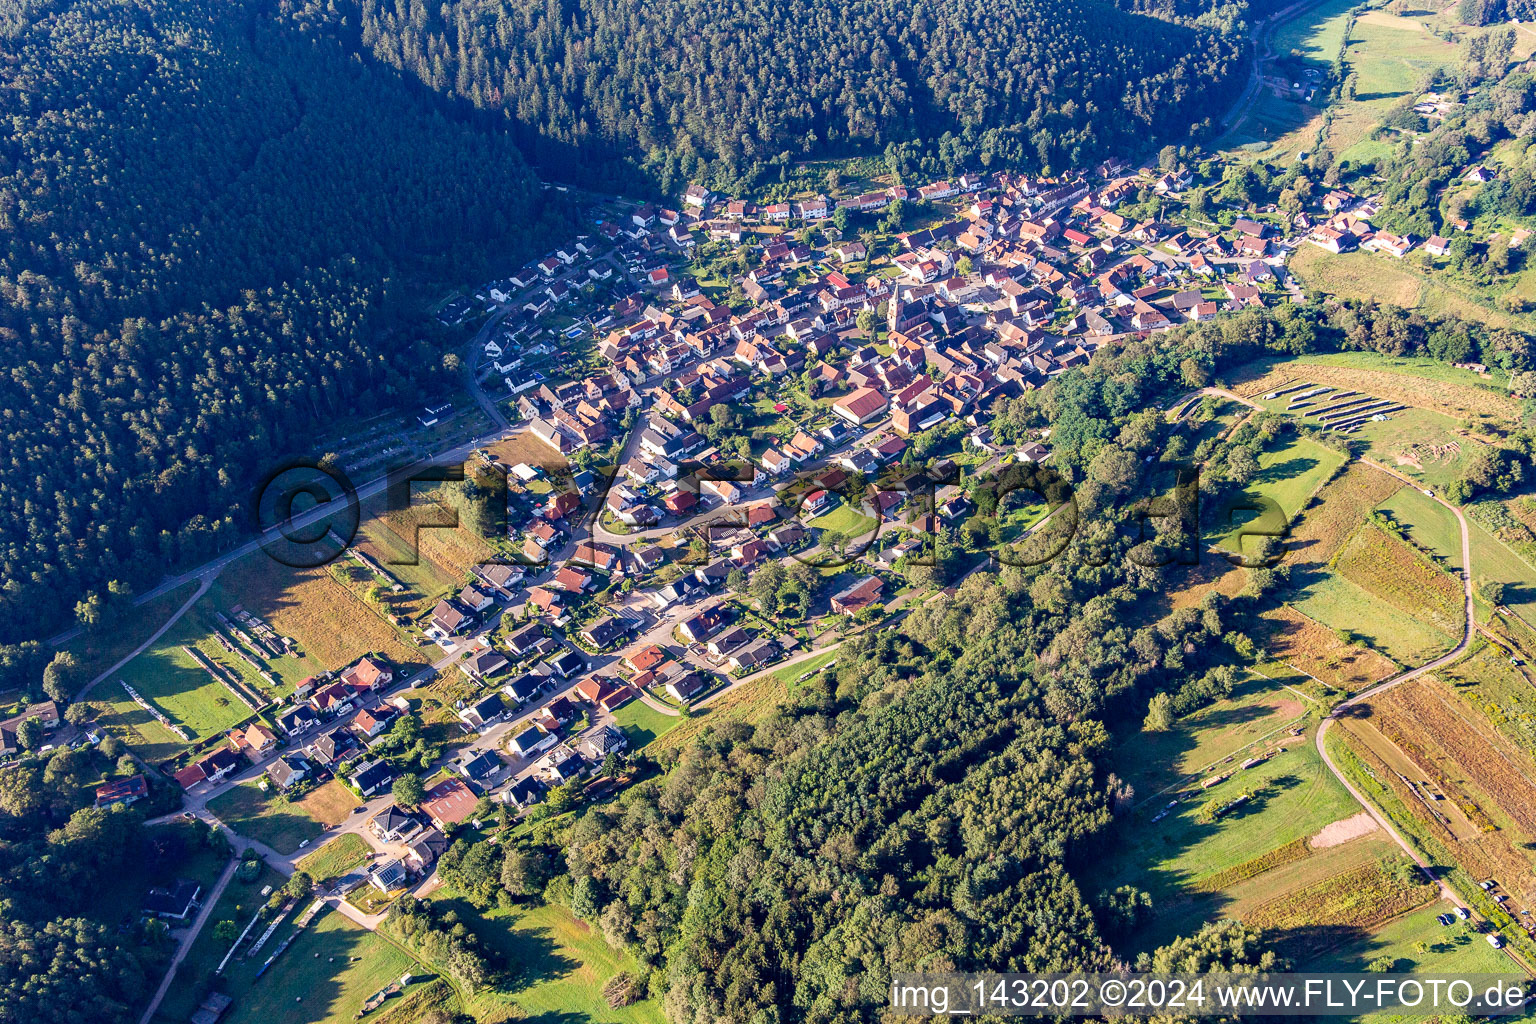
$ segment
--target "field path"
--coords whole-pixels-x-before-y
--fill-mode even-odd
[[[174,955],[154,995],[140,1018],[139,1024],[149,1024],[174,980],[177,969],[190,950],[223,892],[235,874],[242,861],[237,853],[232,853],[231,859],[210,891],[200,897],[202,905],[192,924],[181,937]]]
[[[156,642],[187,613],[196,602],[208,591],[218,575],[217,570],[201,578],[197,589],[149,638],[106,670],[89,681],[73,698],[77,702],[85,699],[92,689],[116,673]]]
[[[1317,728],[1315,743],[1321,760],[1338,781],[1376,822],[1419,867],[1424,874],[1439,888],[1442,898],[1455,905],[1460,905],[1457,895],[1445,880],[1434,873],[1424,859],[1416,852],[1391,823],[1344,775],[1331,760],[1325,748],[1325,737],[1330,727],[1345,711],[1389,690],[1457,660],[1467,651],[1476,632],[1471,570],[1470,534],[1467,522],[1460,509],[1436,495],[1431,496],[1455,515],[1461,532],[1462,560],[1461,573],[1465,604],[1465,618],[1462,638],[1451,651],[1422,665],[1408,669],[1337,704]],[[1418,483],[1384,465],[1362,457],[1361,462],[1417,488]],[[1506,945],[1502,950],[1520,970],[1529,976],[1534,972]]]

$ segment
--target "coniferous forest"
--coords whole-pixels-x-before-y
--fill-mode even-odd
[[[342,21],[324,10],[235,0],[24,0],[0,5],[0,88],[6,107],[0,158],[0,643],[66,626],[77,599],[116,580],[140,588],[174,565],[206,557],[244,525],[239,511],[273,451],[308,450],[316,424],[354,413],[419,403],[422,393],[443,386],[442,345],[422,339],[421,301],[407,298],[424,280],[464,280],[493,258],[519,258],[536,246],[542,207],[537,181],[507,136],[458,125],[391,72],[351,52]]]
[[[820,156],[908,149],[942,151],[955,167],[1009,165],[1060,170],[1114,153],[1143,150],[1149,137],[1177,141],[1218,113],[1233,98],[1226,81],[1247,71],[1231,28],[1237,8],[1225,7],[1218,26],[1133,13],[1093,0],[1010,0],[1001,4],[967,0],[859,0],[841,5],[812,0],[697,2],[637,5],[598,0],[450,0],[356,0],[364,43],[380,61],[481,109],[505,112],[536,163],[562,159],[589,182],[641,171],[668,192],[694,177],[727,186],[760,177],[769,167]]]

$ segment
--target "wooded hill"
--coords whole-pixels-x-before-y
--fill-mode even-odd
[[[1058,169],[1112,154],[1141,154],[1156,140],[1177,141],[1232,100],[1228,78],[1245,73],[1236,38],[1221,31],[1129,12],[1095,0],[857,0],[833,5],[822,0],[693,0],[641,5],[605,0],[448,0],[350,0],[360,13],[363,43],[383,62],[480,108],[507,114],[532,159],[595,183],[622,180],[639,168],[668,192],[694,177],[724,185],[747,181],[796,159],[874,151],[915,142],[956,169],[1001,163]]]
[[[513,260],[537,243],[547,204],[510,138],[456,124],[390,71],[352,53],[323,7],[283,9],[253,0],[37,0],[0,12],[0,86],[8,111],[0,135],[0,644],[67,626],[75,600],[117,578],[142,587],[177,563],[207,557],[242,524],[249,490],[277,452],[310,450],[317,425],[348,415],[417,405],[443,374],[441,344],[422,340],[420,301],[404,302],[409,286],[477,273],[490,253]]]

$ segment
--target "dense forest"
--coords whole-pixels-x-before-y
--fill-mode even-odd
[[[121,777],[139,773],[139,764],[124,754],[114,770],[105,752],[121,753],[117,740],[109,740],[97,749],[59,750],[46,760],[0,768],[0,1024],[63,1024],[87,1020],[103,1024],[121,1024],[134,1019],[153,986],[150,974],[161,969],[173,946],[164,924],[141,922],[133,911],[151,879],[172,874],[200,844],[225,855],[228,843],[200,824],[146,830],[140,806],[95,808],[91,794],[104,769]]]
[[[441,343],[422,338],[420,301],[408,301],[421,282],[476,273],[491,258],[514,259],[538,245],[541,217],[557,217],[509,137],[453,123],[386,69],[358,59],[327,10],[208,0],[40,0],[5,6],[0,22],[0,81],[9,113],[0,129],[0,594],[0,644],[67,625],[76,600],[115,581],[141,588],[175,564],[206,557],[241,528],[249,490],[276,452],[311,452],[316,425],[338,418],[415,405],[446,376]]]
[[[930,152],[942,149],[948,173],[959,168],[1007,164],[1058,169],[1107,155],[1145,152],[1152,139],[1181,139],[1231,102],[1230,77],[1245,73],[1236,33],[1129,12],[1098,0],[914,0],[856,0],[836,5],[817,0],[698,2],[640,5],[594,0],[548,3],[529,0],[356,0],[364,44],[382,62],[487,112],[504,112],[533,160],[593,182],[635,180],[637,170],[668,192],[694,177],[729,186],[761,179],[803,158],[885,150],[916,142]]]

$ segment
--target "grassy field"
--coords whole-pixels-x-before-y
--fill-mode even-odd
[[[196,583],[189,582],[140,606],[134,607],[111,630],[84,632],[60,648],[73,654],[79,665],[81,678],[90,679],[103,672],[144,642],[184,604],[196,590]]]
[[[630,749],[637,751],[664,736],[685,719],[679,717],[666,715],[648,706],[637,697],[613,713],[615,722],[628,738]]]
[[[1287,265],[1308,291],[1414,308],[1480,322],[1492,327],[1531,331],[1536,318],[1528,314],[1510,314],[1497,307],[1495,295],[1463,288],[1438,276],[1427,275],[1413,263],[1366,251],[1332,254],[1313,245],[1303,244],[1295,251]]]
[[[1504,973],[1512,967],[1507,957],[1487,944],[1484,939],[1458,924],[1447,928],[1438,924],[1435,918],[1446,910],[1445,904],[1437,902],[1392,920],[1369,934],[1352,939],[1297,964],[1297,969],[1326,972],[1345,972],[1362,971],[1374,960],[1385,957],[1394,961],[1393,971],[1444,974],[1469,973]],[[1428,947],[1423,953],[1415,947],[1422,942]]]
[[[1303,583],[1292,602],[1298,610],[1331,628],[1347,630],[1401,664],[1415,664],[1429,659],[1453,647],[1458,637],[1411,619],[1393,604],[1371,593],[1340,575],[1330,574]]]
[[[420,651],[351,590],[331,577],[325,568],[302,570],[288,568],[259,552],[228,567],[211,592],[221,609],[232,610],[238,606],[267,621],[278,634],[293,638],[302,654],[294,671],[309,675],[340,668],[366,653],[377,651],[399,664],[410,665],[420,661]]]
[[[1313,149],[1321,124],[1320,97],[1310,105],[1293,91],[1262,84],[1252,107],[1219,145],[1229,149],[1244,147],[1261,152],[1266,159],[1284,161],[1298,151]],[[1274,72],[1283,76],[1287,70],[1299,77],[1308,68],[1323,71],[1333,64],[1344,41],[1344,27],[1355,0],[1327,0],[1274,27],[1270,36],[1270,51],[1285,64]]]
[[[1461,569],[1461,550],[1460,529],[1454,513],[1433,499],[1412,488],[1402,488],[1392,497],[1378,506],[1396,522],[1405,527],[1407,536],[1414,544],[1440,558],[1447,567],[1457,570]]]
[[[367,862],[373,851],[362,837],[354,833],[348,833],[328,842],[299,861],[297,866],[322,884],[338,878]]]
[[[1336,557],[1336,570],[1361,589],[1390,604],[1419,623],[1459,640],[1465,626],[1463,590],[1459,583],[1412,548],[1373,525],[1366,525],[1356,532]]]
[[[106,704],[109,709],[102,719],[103,726],[132,746],[139,755],[152,763],[167,759],[184,744],[135,703],[120,684],[127,682],[164,714],[187,731],[193,741],[204,740],[250,718],[254,712],[183,649],[191,648],[241,681],[245,692],[260,703],[275,690],[245,661],[225,651],[216,641],[210,599],[206,595],[154,644],[92,690],[91,697]]]
[[[1232,696],[1180,718],[1174,729],[1161,733],[1142,733],[1127,739],[1116,759],[1115,771],[1135,786],[1140,800],[1146,800],[1154,811],[1168,801],[1153,799],[1154,794],[1197,773],[1302,716],[1306,708],[1306,700],[1268,678],[1253,673],[1244,680]]]
[[[331,827],[348,820],[358,805],[358,797],[342,783],[334,779],[312,790],[297,801],[306,813],[324,826]]]
[[[1373,9],[1358,15],[1345,48],[1346,73],[1355,76],[1354,99],[1340,106],[1327,131],[1325,145],[1341,157],[1365,155],[1350,150],[1364,142],[1388,111],[1417,88],[1434,71],[1458,61],[1458,46],[1432,35],[1420,20]]]
[[[342,1024],[353,1020],[364,1002],[374,993],[408,973],[418,976],[429,973],[409,955],[381,935],[358,928],[333,911],[324,911],[260,979],[250,978],[259,963],[250,963],[231,975],[228,992],[236,1001],[224,1019],[225,1024]],[[290,930],[285,925],[268,945],[271,949]]]
[[[578,1024],[665,1024],[660,1006],[648,999],[623,1008],[610,1008],[601,995],[602,985],[625,969],[643,978],[646,970],[629,956],[614,951],[598,932],[572,917],[566,909],[557,905],[478,912],[443,889],[433,899],[451,904],[493,953],[497,954],[517,977],[510,990],[477,993],[470,1005],[478,1021],[499,1021],[523,1017]]]
[[[830,511],[807,521],[808,527],[825,531],[830,530],[839,531],[858,544],[867,543],[871,535],[878,525],[878,520],[872,517],[863,515],[845,500]]]
[[[219,819],[241,834],[264,843],[283,854],[291,854],[301,848],[299,843],[319,837],[322,827],[298,805],[275,791],[263,793],[254,779],[232,787],[209,802],[208,807]]]
[[[1245,495],[1251,499],[1266,498],[1276,503],[1288,519],[1294,519],[1303,509],[1311,495],[1346,461],[1340,453],[1294,434],[1287,434],[1281,444],[1262,453],[1259,460],[1260,470],[1245,489]],[[1257,513],[1244,512],[1233,514],[1238,521],[1229,526],[1227,517],[1219,517],[1214,529],[1217,533],[1212,539],[1215,544],[1227,550],[1237,550],[1240,542],[1238,535],[1244,525],[1257,519]]]
[[[1219,893],[1199,893],[1196,884],[1199,880],[1250,861],[1320,831],[1324,826],[1353,814],[1359,808],[1323,765],[1312,743],[1312,727],[1301,737],[1290,740],[1284,752],[1253,768],[1241,771],[1235,762],[1220,771],[1232,776],[1205,789],[1193,783],[1184,788],[1193,793],[1156,824],[1150,819],[1165,808],[1172,796],[1153,798],[1149,790],[1138,787],[1139,808],[1099,838],[1102,845],[1081,882],[1090,894],[1130,883],[1150,893],[1159,912],[1150,924],[1138,932],[1123,953],[1156,947],[1187,928],[1188,923],[1219,917],[1227,898]],[[1197,822],[1197,809],[1209,799],[1231,800],[1244,793],[1253,794],[1247,803],[1210,825]],[[1136,771],[1138,766],[1167,756],[1142,754],[1144,736],[1139,735],[1123,743],[1116,771]],[[1185,743],[1197,748],[1211,732],[1229,729],[1224,715],[1198,722],[1185,733]]]
[[[1536,571],[1512,549],[1472,517],[1468,515],[1468,532],[1471,549],[1474,582],[1494,581],[1506,584],[1505,605],[1531,622],[1536,622]],[[1409,489],[1405,489],[1381,508],[1407,527],[1409,536],[1417,543],[1440,556],[1447,565],[1459,569],[1461,561],[1460,531],[1453,514],[1433,500]],[[1489,610],[1480,607],[1480,620]]]

